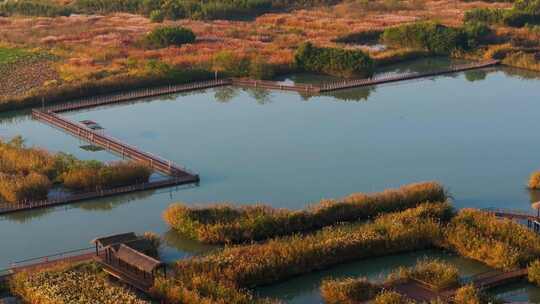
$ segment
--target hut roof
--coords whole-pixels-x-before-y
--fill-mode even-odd
[[[141,270],[149,273],[160,267],[164,265],[162,262],[142,253],[123,244],[120,244],[116,254],[117,258],[118,258],[124,262],[133,266]]]
[[[138,238],[135,233],[131,232],[130,233],[126,233],[97,238],[91,242],[99,245],[103,247],[105,247],[116,244],[124,243],[132,241],[139,239]]]
[[[112,247],[117,253],[121,245],[125,245],[137,251],[143,252],[147,252],[152,250],[154,249],[152,243],[147,239],[141,238],[139,238],[134,240],[123,243],[118,243],[111,245],[111,249]]]

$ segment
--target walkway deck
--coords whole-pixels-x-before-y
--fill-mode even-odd
[[[451,302],[458,288],[449,289],[441,291],[437,291],[418,281],[409,280],[387,287],[416,301],[423,302],[428,302],[438,298],[446,302]],[[511,283],[522,279],[527,276],[528,272],[526,268],[504,272],[498,271],[489,271],[472,277],[471,282],[475,287],[481,290],[485,290]]]
[[[233,85],[257,88],[292,91],[303,93],[317,94],[323,92],[328,92],[353,88],[369,86],[417,79],[437,76],[490,67],[500,64],[500,60],[490,60],[482,62],[461,65],[457,65],[447,69],[432,72],[420,73],[414,73],[401,74],[393,76],[385,76],[372,78],[344,80],[324,83],[320,85],[296,84],[285,84],[273,81],[267,81],[238,78],[231,79],[231,84]]]

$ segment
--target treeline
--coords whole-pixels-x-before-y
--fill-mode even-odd
[[[540,3],[536,0],[517,0],[511,9],[503,9],[481,8],[474,9],[466,12],[464,17],[466,22],[483,22],[491,24],[501,24],[514,27],[522,27],[528,25],[535,25],[540,24]]]
[[[423,49],[438,55],[446,55],[458,50],[468,50],[477,46],[491,31],[488,26],[480,23],[469,23],[460,28],[455,28],[449,27],[433,22],[421,22],[411,24],[403,25],[386,29],[383,33],[381,38],[382,42],[390,46],[415,49]]]
[[[343,77],[360,76],[367,77],[372,75],[376,65],[369,55],[360,50],[350,50],[338,48],[331,48],[317,47],[308,42],[300,45],[295,53],[294,62],[296,67],[300,70],[309,72],[322,73]]]
[[[0,141],[0,197],[4,202],[15,203],[23,203],[27,201],[44,200],[53,186],[58,185],[70,190],[80,190],[91,191],[149,181],[148,180],[152,170],[147,166],[138,162],[122,161],[106,164],[96,161],[86,161],[80,160],[71,155],[62,153],[54,154],[39,148],[26,147],[21,137],[16,137],[8,141]]]
[[[54,16],[65,16],[74,13],[97,14],[105,14],[119,12],[125,12],[150,16],[160,16],[173,20],[184,18],[201,19],[243,19],[256,16],[270,11],[295,7],[307,7],[320,5],[334,4],[341,1],[331,0],[304,0],[300,1],[284,0],[208,0],[204,1],[186,0],[76,0],[68,5],[62,5],[50,0],[7,0],[0,5],[0,15],[5,15]]]

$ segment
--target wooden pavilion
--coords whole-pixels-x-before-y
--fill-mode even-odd
[[[121,234],[98,238],[92,241],[96,247],[96,255],[101,263],[106,267],[106,271],[112,275],[129,283],[140,289],[145,289],[153,284],[156,275],[160,274],[166,277],[166,264],[151,256],[155,253],[155,248],[149,240],[138,236],[134,233]]]

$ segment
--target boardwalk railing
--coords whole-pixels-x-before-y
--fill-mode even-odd
[[[60,105],[57,105],[45,108],[45,111],[48,111],[57,113],[95,107],[103,105],[112,104],[138,99],[168,94],[184,92],[209,88],[230,85],[232,82],[228,79],[216,79],[218,80],[213,80],[188,84],[172,85],[161,87],[140,89],[132,91],[114,94],[96,96],[83,99]]]
[[[533,212],[528,212],[530,211],[516,209],[498,208],[483,208],[482,211],[490,213],[500,217],[517,218],[526,219],[537,218],[537,214]]]
[[[308,84],[293,84],[291,85],[273,81],[258,80],[239,78],[232,78],[231,81],[232,85],[258,88],[291,91],[311,93],[317,93],[321,90],[319,86]]]
[[[143,183],[126,186],[87,192],[78,194],[74,194],[68,195],[62,198],[23,202],[17,203],[6,203],[0,204],[0,214],[4,214],[13,213],[19,211],[58,206],[88,200],[95,199],[129,193],[139,191],[144,191],[180,185],[194,183],[193,179],[187,175],[183,177],[173,177],[163,180]]]
[[[11,263],[10,268],[11,271],[15,271],[20,270],[31,267],[58,262],[68,261],[91,255],[95,255],[95,247],[89,247],[57,253],[45,256],[38,257],[17,261]]]
[[[390,76],[385,76],[373,78],[347,80],[332,82],[321,85],[320,92],[326,92],[357,87],[369,86],[374,85],[395,82],[415,79],[435,76],[483,68],[497,65],[501,62],[497,60],[491,60],[483,62],[467,64],[454,66],[448,69],[433,72],[419,73],[414,72],[412,73],[402,74]]]
[[[172,162],[161,158],[155,155],[141,151],[134,147],[120,141],[112,137],[94,131],[84,125],[73,122],[58,115],[53,112],[44,112],[34,109],[32,113],[33,118],[40,120],[59,128],[73,135],[96,145],[125,157],[148,164],[153,169],[168,175],[175,176],[191,176],[196,183],[199,179],[198,175],[191,172],[185,168],[181,168]]]

